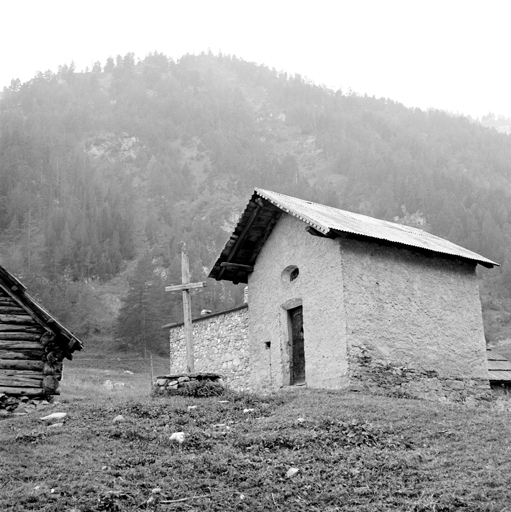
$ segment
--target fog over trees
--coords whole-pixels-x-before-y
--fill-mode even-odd
[[[157,52],[140,60],[133,54],[109,58],[80,73],[70,63],[53,72],[39,73],[27,83],[12,82],[0,99],[0,195],[1,263],[24,281],[30,292],[81,336],[108,334],[118,338],[120,347],[155,351],[165,346],[166,333],[160,326],[181,317],[180,297],[162,292],[166,284],[180,282],[180,252],[183,241],[188,246],[193,280],[204,280],[252,189],[256,186],[388,220],[412,224],[501,263],[501,269],[479,271],[487,339],[509,336],[511,327],[511,136],[506,133],[506,120],[488,114],[481,122],[435,110],[408,109],[396,101],[321,88],[297,75],[290,75],[223,54],[186,55],[176,62]],[[194,312],[225,309],[242,302],[243,286],[212,282],[193,296]]]

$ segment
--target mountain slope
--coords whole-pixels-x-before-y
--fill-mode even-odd
[[[203,279],[225,240],[252,188],[257,186],[398,222],[411,223],[502,263],[502,269],[480,272],[487,336],[491,339],[509,336],[511,304],[511,137],[464,118],[433,110],[408,109],[394,101],[332,91],[295,77],[226,55],[188,55],[176,62],[157,52],[137,62],[133,54],[108,60],[105,66],[96,65],[91,72],[77,73],[71,65],[38,76],[24,84],[13,82],[0,99],[0,222],[3,263],[30,283],[46,304],[74,321],[77,308],[59,299],[71,285],[85,290],[88,282],[100,283],[120,273],[129,261],[149,253],[156,287],[180,280],[179,255],[183,241],[188,246],[194,279]],[[229,284],[212,283],[194,299],[194,310],[226,308],[241,300],[242,291]],[[180,317],[179,297],[153,297],[154,301],[165,301],[161,324]]]

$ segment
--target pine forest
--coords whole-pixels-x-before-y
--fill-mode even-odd
[[[15,79],[0,95],[0,263],[22,280],[30,292],[79,336],[113,342],[119,350],[165,353],[167,332],[162,325],[182,319],[180,294],[165,294],[164,286],[181,282],[180,253],[184,243],[189,254],[193,280],[204,280],[255,186],[392,221],[416,226],[501,263],[498,269],[478,268],[487,342],[511,337],[511,136],[505,121],[492,115],[476,120],[442,111],[411,109],[393,100],[321,87],[298,75],[292,75],[227,55],[207,53],[185,56],[175,61],[157,52],[140,59],[132,54],[109,59],[79,73],[72,63],[37,75],[25,84]],[[243,286],[209,280],[206,288],[193,292],[193,311],[196,316],[205,308],[216,312],[242,303]]]

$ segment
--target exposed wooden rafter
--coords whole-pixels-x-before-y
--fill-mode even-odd
[[[258,217],[264,206],[263,202],[260,198],[256,198],[255,202],[257,206],[252,213],[247,223],[239,236],[236,241],[234,246],[228,255],[224,263],[230,263],[231,261],[236,255],[239,249],[243,243],[253,224]],[[227,267],[221,265],[221,269],[217,276],[216,275],[216,280],[221,280],[224,273]]]
[[[251,273],[254,269],[254,265],[249,265],[236,263],[228,262],[223,262],[219,265],[222,267],[235,269]]]
[[[308,233],[313,236],[324,238],[333,238],[338,235],[331,231],[327,234],[325,234],[319,231],[313,227],[308,225],[305,229],[307,233]]]

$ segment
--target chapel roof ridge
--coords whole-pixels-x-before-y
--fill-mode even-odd
[[[384,220],[313,202],[262,189],[256,188],[255,193],[280,207],[289,205],[289,213],[310,224],[324,234],[334,231],[350,233],[424,249],[431,250],[435,252],[458,256],[492,266],[499,266],[499,264],[474,252],[464,248],[447,240],[415,227]],[[415,236],[421,237],[430,241],[434,246],[428,246],[425,239],[422,244],[418,244]]]
[[[260,188],[255,188],[252,195],[240,217],[237,224],[212,268],[209,277],[219,280],[224,279],[231,280],[236,284],[240,282],[246,283],[257,256],[281,215],[285,213],[293,216],[307,224],[311,234],[332,238],[343,236],[353,236],[365,240],[370,239],[404,248],[410,248],[429,253],[459,258],[477,263],[489,268],[500,265],[498,263],[444,239],[417,228],[364,215],[301,199]]]

